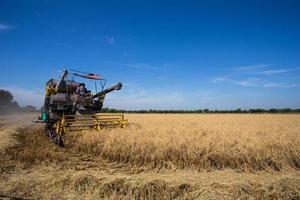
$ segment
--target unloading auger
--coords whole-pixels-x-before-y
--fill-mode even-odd
[[[106,79],[102,79],[99,75],[91,73],[82,72],[73,70],[64,70],[60,78],[61,79],[50,79],[46,85],[44,105],[41,110],[41,116],[35,122],[45,123],[45,131],[56,144],[63,145],[63,136],[71,132],[75,132],[87,130],[100,130],[106,127],[119,127],[124,128],[128,123],[123,114],[107,114],[101,113],[101,111],[106,94],[116,90],[120,90],[122,87],[122,83],[118,83],[108,88],[104,89],[106,83]],[[83,90],[83,94],[78,93],[78,88],[85,84],[74,81],[74,77],[80,77],[86,79],[95,80],[95,91],[97,91],[97,84],[100,83],[101,87],[101,91],[93,94],[85,89]],[[70,80],[66,79],[70,74],[73,78]]]

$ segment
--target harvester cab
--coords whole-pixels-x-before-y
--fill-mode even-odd
[[[60,78],[58,79],[51,79],[46,83],[45,98],[44,104],[41,110],[41,115],[39,119],[34,121],[37,122],[45,123],[45,131],[56,144],[63,145],[63,136],[68,133],[94,129],[99,130],[106,127],[119,127],[124,128],[128,123],[123,114],[105,114],[101,112],[106,94],[116,90],[120,90],[122,87],[122,83],[118,83],[105,89],[106,81],[97,74],[82,72],[74,70],[64,70]],[[91,92],[85,88],[85,83],[77,81],[74,79],[77,78],[87,80],[94,82],[94,88],[87,88],[92,90]],[[101,90],[97,91],[100,86]],[[68,77],[72,77],[69,80]]]

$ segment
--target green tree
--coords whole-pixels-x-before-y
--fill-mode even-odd
[[[239,108],[238,108],[233,112],[240,113],[243,111]]]
[[[0,104],[2,104],[7,105],[12,103],[13,99],[13,95],[7,90],[2,90],[1,88],[0,93]]]
[[[14,101],[13,95],[7,90],[0,89],[0,113],[2,113],[6,114],[18,111],[20,111],[20,107],[16,101]]]
[[[204,113],[208,113],[209,112],[209,108],[208,110],[207,108],[203,110]]]
[[[28,105],[24,107],[23,106],[22,111],[27,112],[36,112],[37,111],[36,107],[35,107],[31,105]]]

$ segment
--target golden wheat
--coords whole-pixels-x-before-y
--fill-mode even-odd
[[[271,115],[267,114],[259,115],[212,114],[208,115],[186,114],[171,114],[165,115],[159,114],[137,115],[132,114],[127,116],[132,124],[127,129],[104,129],[99,132],[93,131],[69,136],[70,141],[78,150],[90,153],[94,155],[103,157],[111,161],[126,163],[154,168],[175,168],[184,169],[189,168],[201,170],[202,169],[216,169],[229,168],[246,171],[261,170],[282,170],[288,168],[300,169],[300,115]]]
[[[0,135],[8,137],[13,143],[0,148],[0,198],[17,199],[154,199],[300,199],[299,140],[299,126],[300,115],[173,115],[145,115],[127,115],[131,123],[127,129],[104,129],[99,132],[90,132],[66,135],[69,142],[65,149],[53,144],[40,127],[34,127],[26,125],[11,127],[12,124],[23,124],[24,118],[17,123],[9,120],[5,126],[0,129]]]

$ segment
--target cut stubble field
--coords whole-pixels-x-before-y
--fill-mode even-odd
[[[126,128],[104,129],[98,132],[92,131],[67,135],[65,139],[66,148],[61,148],[52,144],[42,132],[41,127],[24,126],[18,129],[12,137],[15,141],[14,145],[7,147],[2,151],[0,193],[3,197],[20,197],[50,199],[74,199],[78,198],[93,199],[187,199],[300,199],[300,115],[271,114],[125,114],[131,124]]]

